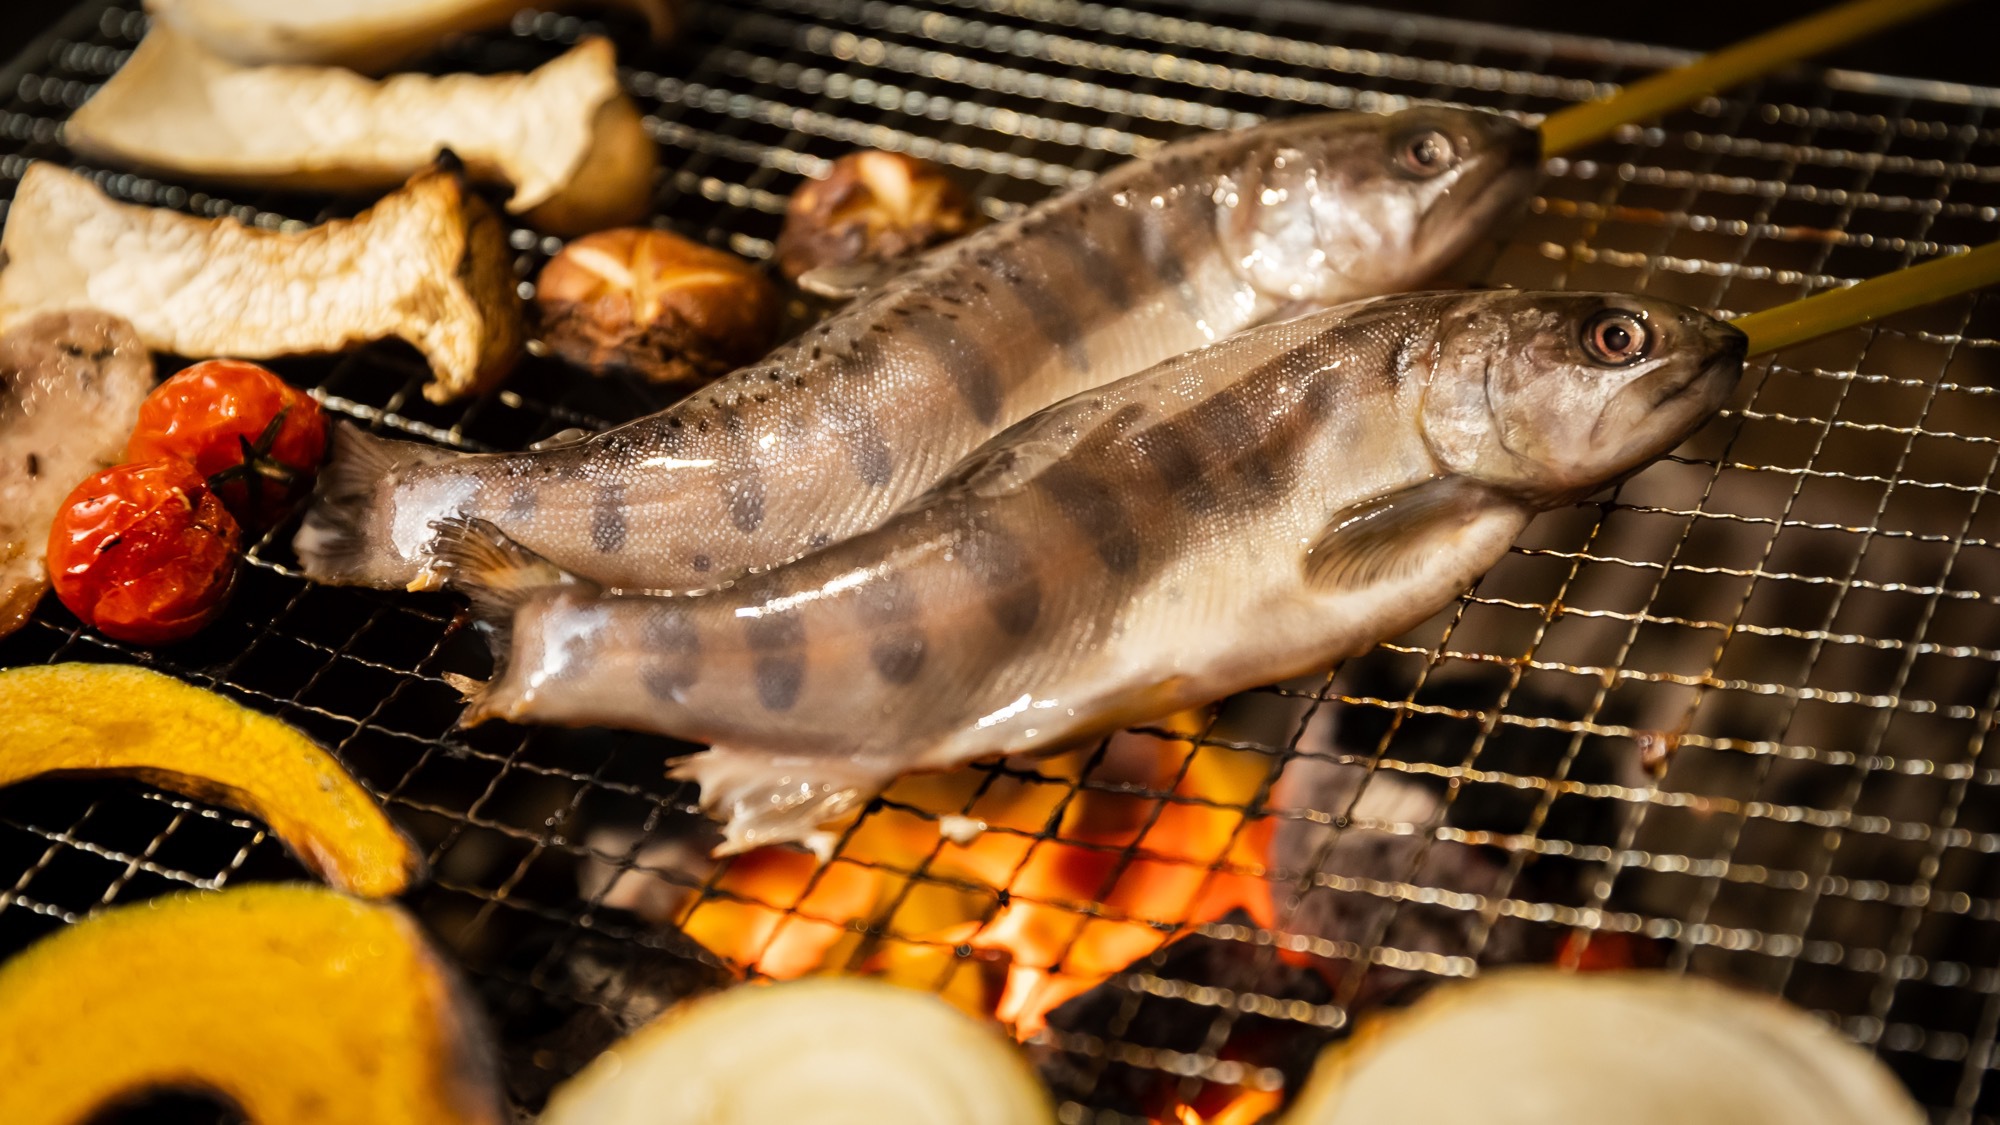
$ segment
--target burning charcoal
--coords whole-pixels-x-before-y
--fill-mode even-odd
[[[1175,1107],[1186,1103],[1199,1083],[1167,1070],[1108,1059],[1077,1045],[1093,1041],[1224,1058],[1251,1068],[1276,1068],[1288,1089],[1302,1082],[1320,1048],[1339,1034],[1332,1029],[1273,1012],[1296,1001],[1317,1008],[1333,1002],[1332,988],[1321,975],[1281,960],[1269,946],[1194,933],[1172,943],[1120,976],[1068,1001],[1049,1014],[1050,1035],[1029,1050],[1055,1096],[1131,1114],[1173,1120]],[[1254,1011],[1191,998],[1198,987],[1263,998]],[[1242,912],[1231,912],[1216,927],[1252,933],[1255,925]],[[1211,1041],[1229,1020],[1221,1046]],[[1130,983],[1134,977],[1147,979],[1144,992]]]
[[[1433,838],[1431,829],[1443,819],[1442,792],[1402,774],[1341,764],[1324,757],[1303,757],[1290,763],[1274,789],[1272,803],[1279,809],[1316,812],[1336,819],[1331,823],[1295,816],[1282,821],[1272,844],[1272,866],[1285,878],[1305,886],[1279,927],[1370,951],[1377,948],[1450,957],[1477,955],[1483,964],[1547,959],[1545,936],[1510,918],[1499,918],[1481,942],[1482,914],[1451,900],[1466,895],[1488,898],[1507,892],[1504,863],[1496,852]],[[1367,971],[1350,1004],[1359,1011],[1433,979],[1434,974],[1376,964]]]
[[[550,924],[515,952],[515,970],[526,976],[539,964],[541,975],[533,991],[518,990],[510,1010],[502,1016],[501,1037],[509,1046],[504,1061],[508,1093],[519,1104],[538,1109],[552,1089],[616,1041],[682,1000],[730,983],[730,976],[705,953],[678,932],[657,930],[642,937],[623,938]]]
[[[676,920],[689,898],[712,873],[717,862],[708,854],[718,836],[713,830],[701,831],[701,839],[677,838],[650,840],[633,855],[640,834],[629,829],[595,829],[586,837],[589,854],[581,863],[577,872],[578,893],[584,899],[612,909],[629,911],[654,926],[668,926]],[[617,862],[606,861],[605,856],[618,857]]]

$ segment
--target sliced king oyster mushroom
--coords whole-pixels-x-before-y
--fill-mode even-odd
[[[44,558],[53,518],[72,488],[91,473],[120,461],[140,405],[153,386],[152,358],[129,322],[90,309],[40,313],[24,320],[0,338],[0,637],[25,623],[49,583]]]
[[[619,85],[614,47],[602,37],[588,38],[558,58],[526,74],[402,74],[376,82],[337,66],[245,66],[213,53],[167,22],[154,26],[127,62],[66,124],[66,141],[83,158],[246,186],[338,190],[391,188],[435,160],[441,147],[451,149],[473,178],[512,186],[507,208],[538,228],[569,235],[635,221],[647,211],[658,155],[637,108]]]
[[[670,40],[680,22],[681,0],[284,0],[146,0],[145,7],[156,26],[169,25],[201,41],[209,50],[240,63],[253,65],[274,63],[332,65],[378,74],[430,51],[452,35],[501,27],[525,9],[622,8],[637,12],[649,22],[655,42]]]
[[[115,202],[82,175],[39,162],[23,176],[0,238],[0,332],[51,308],[97,307],[130,320],[147,348],[194,358],[225,356],[248,359],[338,351],[376,339],[403,338],[426,357],[434,373],[424,395],[436,403],[489,389],[518,359],[525,332],[505,229],[490,207],[467,189],[460,175],[437,168],[425,170],[358,216],[298,231],[269,231],[246,226],[232,217],[202,220],[176,211]]]

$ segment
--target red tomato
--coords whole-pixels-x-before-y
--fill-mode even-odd
[[[183,460],[165,459],[116,466],[90,476],[67,497],[51,528],[47,560],[52,586],[65,607],[108,636],[137,643],[158,645],[194,634],[219,612],[231,588],[238,563],[240,530],[201,474]]]
[[[327,420],[317,402],[256,364],[233,360],[210,360],[192,365],[163,382],[144,400],[126,457],[134,462],[176,457],[194,464],[241,523],[258,529],[278,522],[310,485],[327,445]]]

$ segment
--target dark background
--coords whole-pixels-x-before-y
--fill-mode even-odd
[[[1703,50],[1715,49],[1748,34],[1828,6],[1833,0],[1676,0],[1670,3],[1591,0],[1376,0],[1376,7],[1429,13]],[[1995,61],[1994,32],[2000,29],[1993,0],[1970,0],[1868,42],[1827,57],[1828,64],[1893,74],[1986,85],[2000,84],[2000,62]],[[0,58],[11,58],[70,6],[63,0],[0,0]]]

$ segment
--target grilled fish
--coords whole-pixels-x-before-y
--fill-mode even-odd
[[[1575,500],[1659,457],[1715,412],[1739,379],[1746,340],[1738,330],[1671,302],[1604,294],[1493,291],[1377,299],[1252,330],[1038,412],[985,445],[880,527],[781,567],[687,596],[611,592],[554,570],[478,521],[447,521],[437,550],[482,617],[501,623],[497,677],[474,695],[466,717],[629,727],[712,744],[675,771],[697,781],[732,850],[801,837],[876,793],[899,773],[1045,747],[1329,665],[1421,622],[1497,561],[1535,512]]]
[[[141,404],[154,385],[152,358],[129,322],[96,310],[79,309],[39,314],[0,338],[0,637],[25,623],[49,583],[44,559],[51,526],[66,497],[85,477],[120,460]]]
[[[1393,115],[1331,114],[1289,120],[1170,145],[1026,214],[928,254],[912,269],[786,346],[658,414],[555,449],[472,456],[343,429],[296,545],[306,573],[325,582],[425,587],[430,522],[454,514],[488,519],[526,547],[577,573],[616,586],[690,589],[746,568],[773,565],[875,525],[987,438],[1041,407],[1229,334],[1298,302],[1323,305],[1405,288],[1430,276],[1524,199],[1537,173],[1538,135],[1495,114],[1421,107]]]

